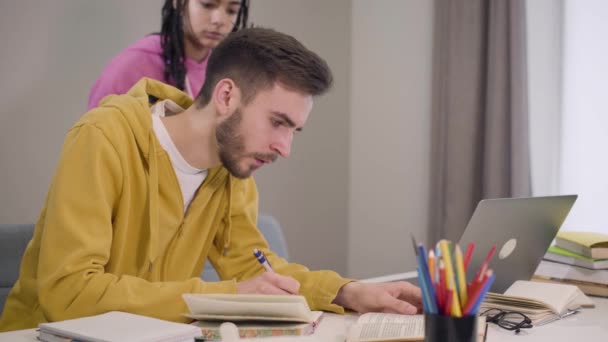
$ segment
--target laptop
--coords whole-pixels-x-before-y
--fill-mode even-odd
[[[515,280],[529,280],[533,274],[576,200],[578,195],[559,196],[522,198],[489,199],[480,201],[469,222],[459,242],[460,246],[464,251],[470,242],[475,242],[475,248],[468,267],[467,280],[471,281],[492,247],[496,244],[496,251],[489,264],[489,268],[493,269],[496,277],[490,291],[502,294]]]

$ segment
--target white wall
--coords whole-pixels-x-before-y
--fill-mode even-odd
[[[68,128],[85,112],[89,88],[109,58],[140,37],[159,29],[161,0],[113,1],[86,1],[72,0],[50,1],[20,0],[16,1],[2,1],[0,5],[0,40],[2,44],[0,70],[0,164],[0,223],[19,223],[34,222],[40,212],[56,163],[64,136]]]
[[[559,167],[561,150],[562,94],[562,60],[563,0],[531,0],[526,2],[527,24],[527,46],[529,93],[529,103],[532,187],[533,194],[537,196],[556,195],[559,191]]]
[[[528,43],[530,106],[533,190],[535,195],[560,194],[579,194],[578,199],[563,225],[563,230],[587,230],[608,233],[608,229],[605,223],[605,202],[608,195],[608,158],[604,151],[608,143],[606,132],[608,121],[604,80],[608,77],[608,48],[603,41],[608,32],[605,16],[608,12],[608,3],[602,0],[531,0],[527,2],[528,20]]]
[[[291,157],[261,170],[255,175],[260,194],[260,211],[270,213],[278,218],[284,228],[292,260],[306,265],[314,269],[332,269],[346,274],[346,252],[348,229],[347,221],[348,189],[348,175],[350,76],[350,0],[252,0],[251,18],[254,24],[273,28],[293,35],[326,60],[332,70],[335,80],[334,88],[327,94],[315,100],[315,105],[304,130],[295,136]]]
[[[425,237],[428,173],[432,23],[432,0],[381,0],[377,1],[347,0],[252,0],[251,20],[255,24],[274,28],[294,35],[327,60],[334,73],[336,84],[330,93],[318,99],[306,128],[295,140],[292,157],[260,171],[256,176],[260,192],[261,211],[275,215],[284,227],[292,258],[313,268],[330,268],[351,276],[369,276],[411,270],[414,264],[409,245],[409,231]],[[63,0],[45,1],[22,0],[0,2],[1,75],[0,82],[0,203],[0,223],[32,222],[37,218],[54,171],[65,132],[85,110],[89,88],[109,58],[140,37],[159,29],[161,0],[99,1]]]
[[[420,241],[425,238],[428,210],[430,134],[433,1],[413,0],[408,1],[392,0],[379,1],[353,0],[352,23],[351,112],[349,217],[350,227],[348,258],[349,275],[356,277],[366,277],[410,271],[416,267],[409,234],[413,233]]]
[[[608,31],[608,23],[605,18],[608,13],[608,2],[601,0],[566,0],[564,10],[564,50],[563,115],[562,134],[563,138],[560,168],[560,192],[565,193],[579,193],[579,198],[564,225],[565,229],[588,230],[608,233],[608,226],[606,222],[606,204],[608,197],[608,155],[606,151],[608,144],[608,105],[606,101],[606,81],[608,77],[608,46],[605,42]]]

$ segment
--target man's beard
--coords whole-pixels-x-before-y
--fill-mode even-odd
[[[248,178],[255,168],[249,168],[243,169],[239,167],[239,161],[245,157],[250,157],[263,160],[268,162],[272,162],[277,159],[277,154],[263,154],[257,153],[245,154],[245,150],[244,139],[239,133],[240,124],[242,119],[242,112],[238,107],[233,114],[223,122],[218,125],[216,132],[216,138],[218,143],[219,151],[218,151],[220,160],[225,168],[234,176],[241,179]]]

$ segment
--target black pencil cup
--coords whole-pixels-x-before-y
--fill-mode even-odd
[[[477,316],[464,316],[459,318],[434,314],[425,313],[425,341],[430,342],[476,342],[478,329],[477,326]]]

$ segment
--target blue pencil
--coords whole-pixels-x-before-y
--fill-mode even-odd
[[[422,294],[423,309],[425,313],[426,312],[430,313],[430,306],[429,302],[430,302],[428,291],[427,290],[425,285],[424,287],[424,278],[421,271],[420,265],[417,265],[416,269],[418,274],[418,279],[419,281]]]
[[[424,278],[426,288],[429,295],[429,299],[430,313],[434,314],[438,313],[438,308],[436,298],[435,291],[430,275],[428,267],[426,250],[422,244],[418,244],[419,251],[419,255],[421,263],[422,274],[423,280]]]

